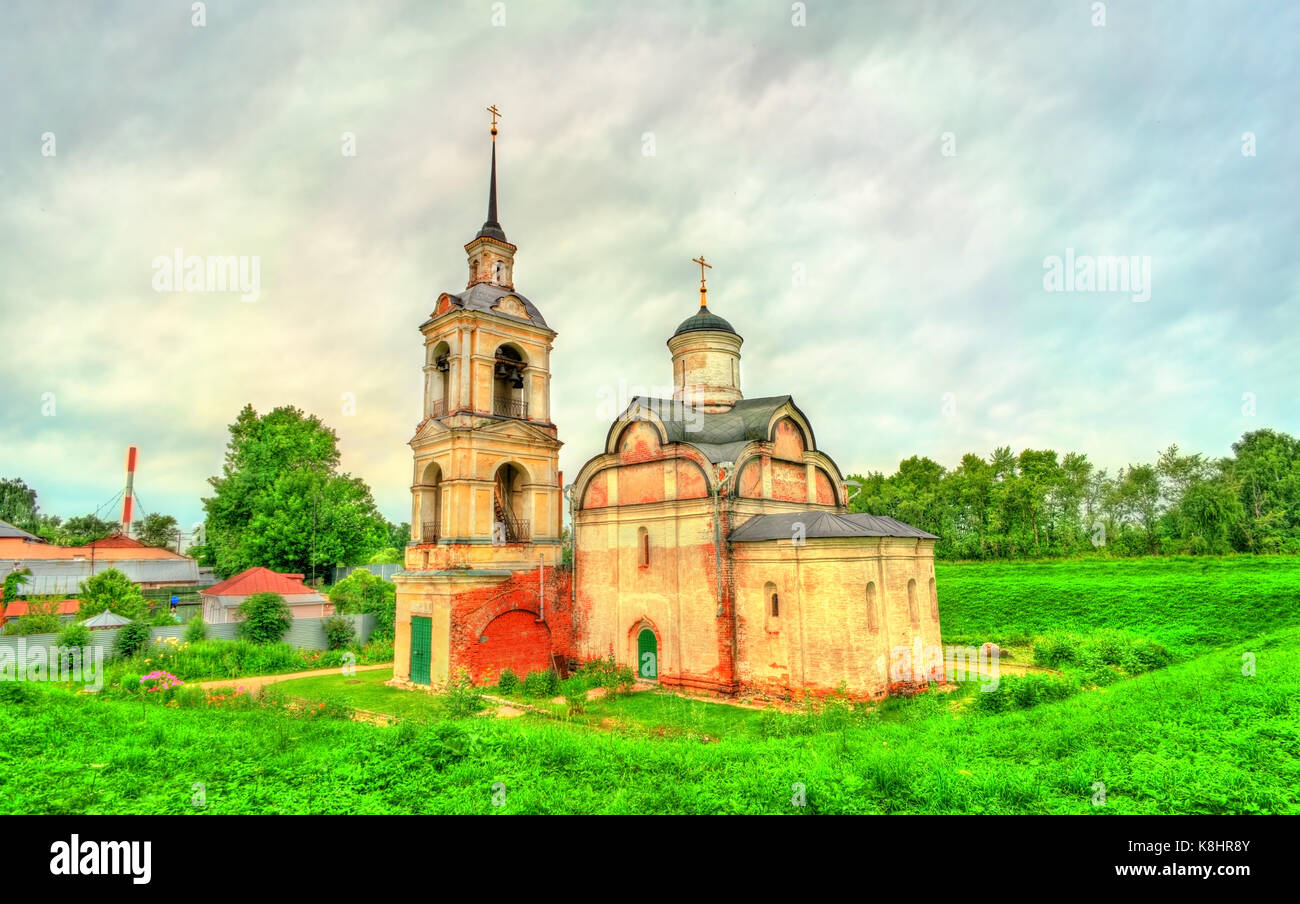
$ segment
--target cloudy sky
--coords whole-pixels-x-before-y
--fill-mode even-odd
[[[69,516],[92,510],[121,489],[125,446],[140,446],[137,492],[144,507],[194,522],[238,409],[292,404],[318,414],[339,433],[344,468],[366,479],[388,518],[408,519],[409,439],[421,415],[421,324],[439,292],[464,288],[464,246],[484,220],[489,144],[485,106],[500,106],[500,221],[518,250],[515,281],[556,330],[553,400],[567,475],[600,450],[608,423],[601,395],[671,382],[667,335],[697,307],[697,254],[711,260],[710,306],[743,334],[742,388],[748,397],[791,393],[844,473],[894,469],[902,457],[925,453],[947,466],[1000,445],[1082,451],[1112,470],[1172,444],[1221,456],[1244,431],[1269,426],[1300,433],[1300,222],[1299,7],[1281,2],[1023,2],[652,2],[638,12],[607,2],[209,2],[200,28],[190,2],[8,2],[0,10],[0,472],[34,485],[43,511]],[[185,254],[259,257],[261,294],[155,291],[153,261],[180,248]],[[1045,262],[1068,252],[1079,262],[1121,256],[1150,264],[1150,291],[1047,291]],[[343,133],[355,135],[355,157],[343,153]]]

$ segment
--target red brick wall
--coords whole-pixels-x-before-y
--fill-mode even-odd
[[[468,652],[469,672],[477,683],[495,683],[502,669],[509,668],[522,677],[532,671],[546,670],[550,665],[551,633],[545,622],[539,622],[534,611],[516,610],[498,616],[483,629],[488,641],[470,642]]]
[[[540,606],[538,571],[518,572],[502,583],[457,595],[452,605],[450,673],[453,677],[466,670],[476,683],[494,683],[502,668],[509,668],[521,676],[548,666],[552,653],[568,659],[576,656],[574,607],[570,600],[571,571],[548,566],[545,570],[544,607]],[[544,623],[537,622],[539,612],[544,614]],[[485,634],[489,639],[486,644],[479,640]]]

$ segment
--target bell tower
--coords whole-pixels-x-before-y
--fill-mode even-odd
[[[419,326],[424,348],[424,400],[422,417],[409,444],[413,450],[411,529],[402,571],[396,575],[395,681],[441,685],[481,655],[493,656],[494,645],[476,653],[479,638],[502,633],[464,627],[465,612],[477,612],[482,590],[508,601],[510,609],[527,622],[526,636],[550,636],[544,620],[546,589],[561,559],[562,501],[558,456],[561,445],[550,414],[550,360],[555,335],[534,303],[516,290],[513,269],[517,247],[508,241],[497,216],[497,111],[494,105],[487,219],[465,248],[469,271],[465,290],[438,294],[431,315]]]
[[[515,290],[513,272],[516,246],[508,242],[497,215],[496,110],[493,106],[492,150],[487,221],[465,248],[470,269],[468,284],[461,294],[440,293],[430,318],[420,326],[425,348],[425,414],[413,439],[412,530],[405,563],[408,570],[422,571],[480,566],[530,568],[559,560],[562,510],[558,466],[560,443],[550,415],[550,359],[554,335],[533,303]]]

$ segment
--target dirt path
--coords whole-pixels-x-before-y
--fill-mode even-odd
[[[241,687],[247,691],[255,690],[266,685],[294,679],[342,674],[341,667],[330,668],[268,675],[249,676],[238,678],[198,682],[194,686],[208,689],[226,687]],[[388,663],[354,666],[357,672],[391,669],[394,665]]]

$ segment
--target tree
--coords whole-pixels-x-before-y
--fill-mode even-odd
[[[0,519],[28,532],[34,532],[38,522],[37,494],[35,490],[27,486],[23,480],[16,478],[0,478]]]
[[[395,524],[391,522],[386,522],[386,526],[388,531],[388,538],[386,546],[401,549],[405,548],[410,542],[411,534],[411,525],[407,522],[403,522],[399,524]]]
[[[394,634],[395,612],[395,585],[363,569],[357,569],[332,587],[329,598],[338,614],[370,614],[376,616],[376,626],[371,639],[391,640]]]
[[[92,513],[63,520],[56,517],[42,518],[35,532],[44,539],[61,546],[83,546],[112,535],[120,528],[116,522],[107,521]]]
[[[237,609],[242,618],[238,628],[240,636],[255,643],[264,644],[275,643],[281,640],[292,624],[293,617],[288,605],[280,594],[268,592],[252,594]]]
[[[1262,552],[1300,552],[1300,440],[1280,432],[1264,429],[1246,433],[1232,448],[1235,456],[1226,469],[1239,490],[1239,498],[1246,516],[1242,531],[1242,548]]]
[[[143,619],[146,614],[146,603],[140,588],[123,572],[111,568],[94,575],[81,582],[77,620],[84,620],[107,610],[123,617],[135,620]]]
[[[336,434],[317,418],[287,405],[260,416],[249,404],[232,424],[222,474],[209,479],[215,495],[203,500],[206,513],[206,551],[222,577],[256,566],[314,575],[337,564],[362,561],[388,544],[388,524],[376,509],[369,489],[362,480],[336,472],[339,459]]]
[[[134,523],[133,528],[135,538],[146,546],[164,548],[174,547],[179,539],[180,531],[176,517],[154,513],[150,513]]]
[[[121,658],[130,659],[148,647],[152,636],[150,624],[142,621],[133,621],[119,629],[114,640],[115,653]]]

